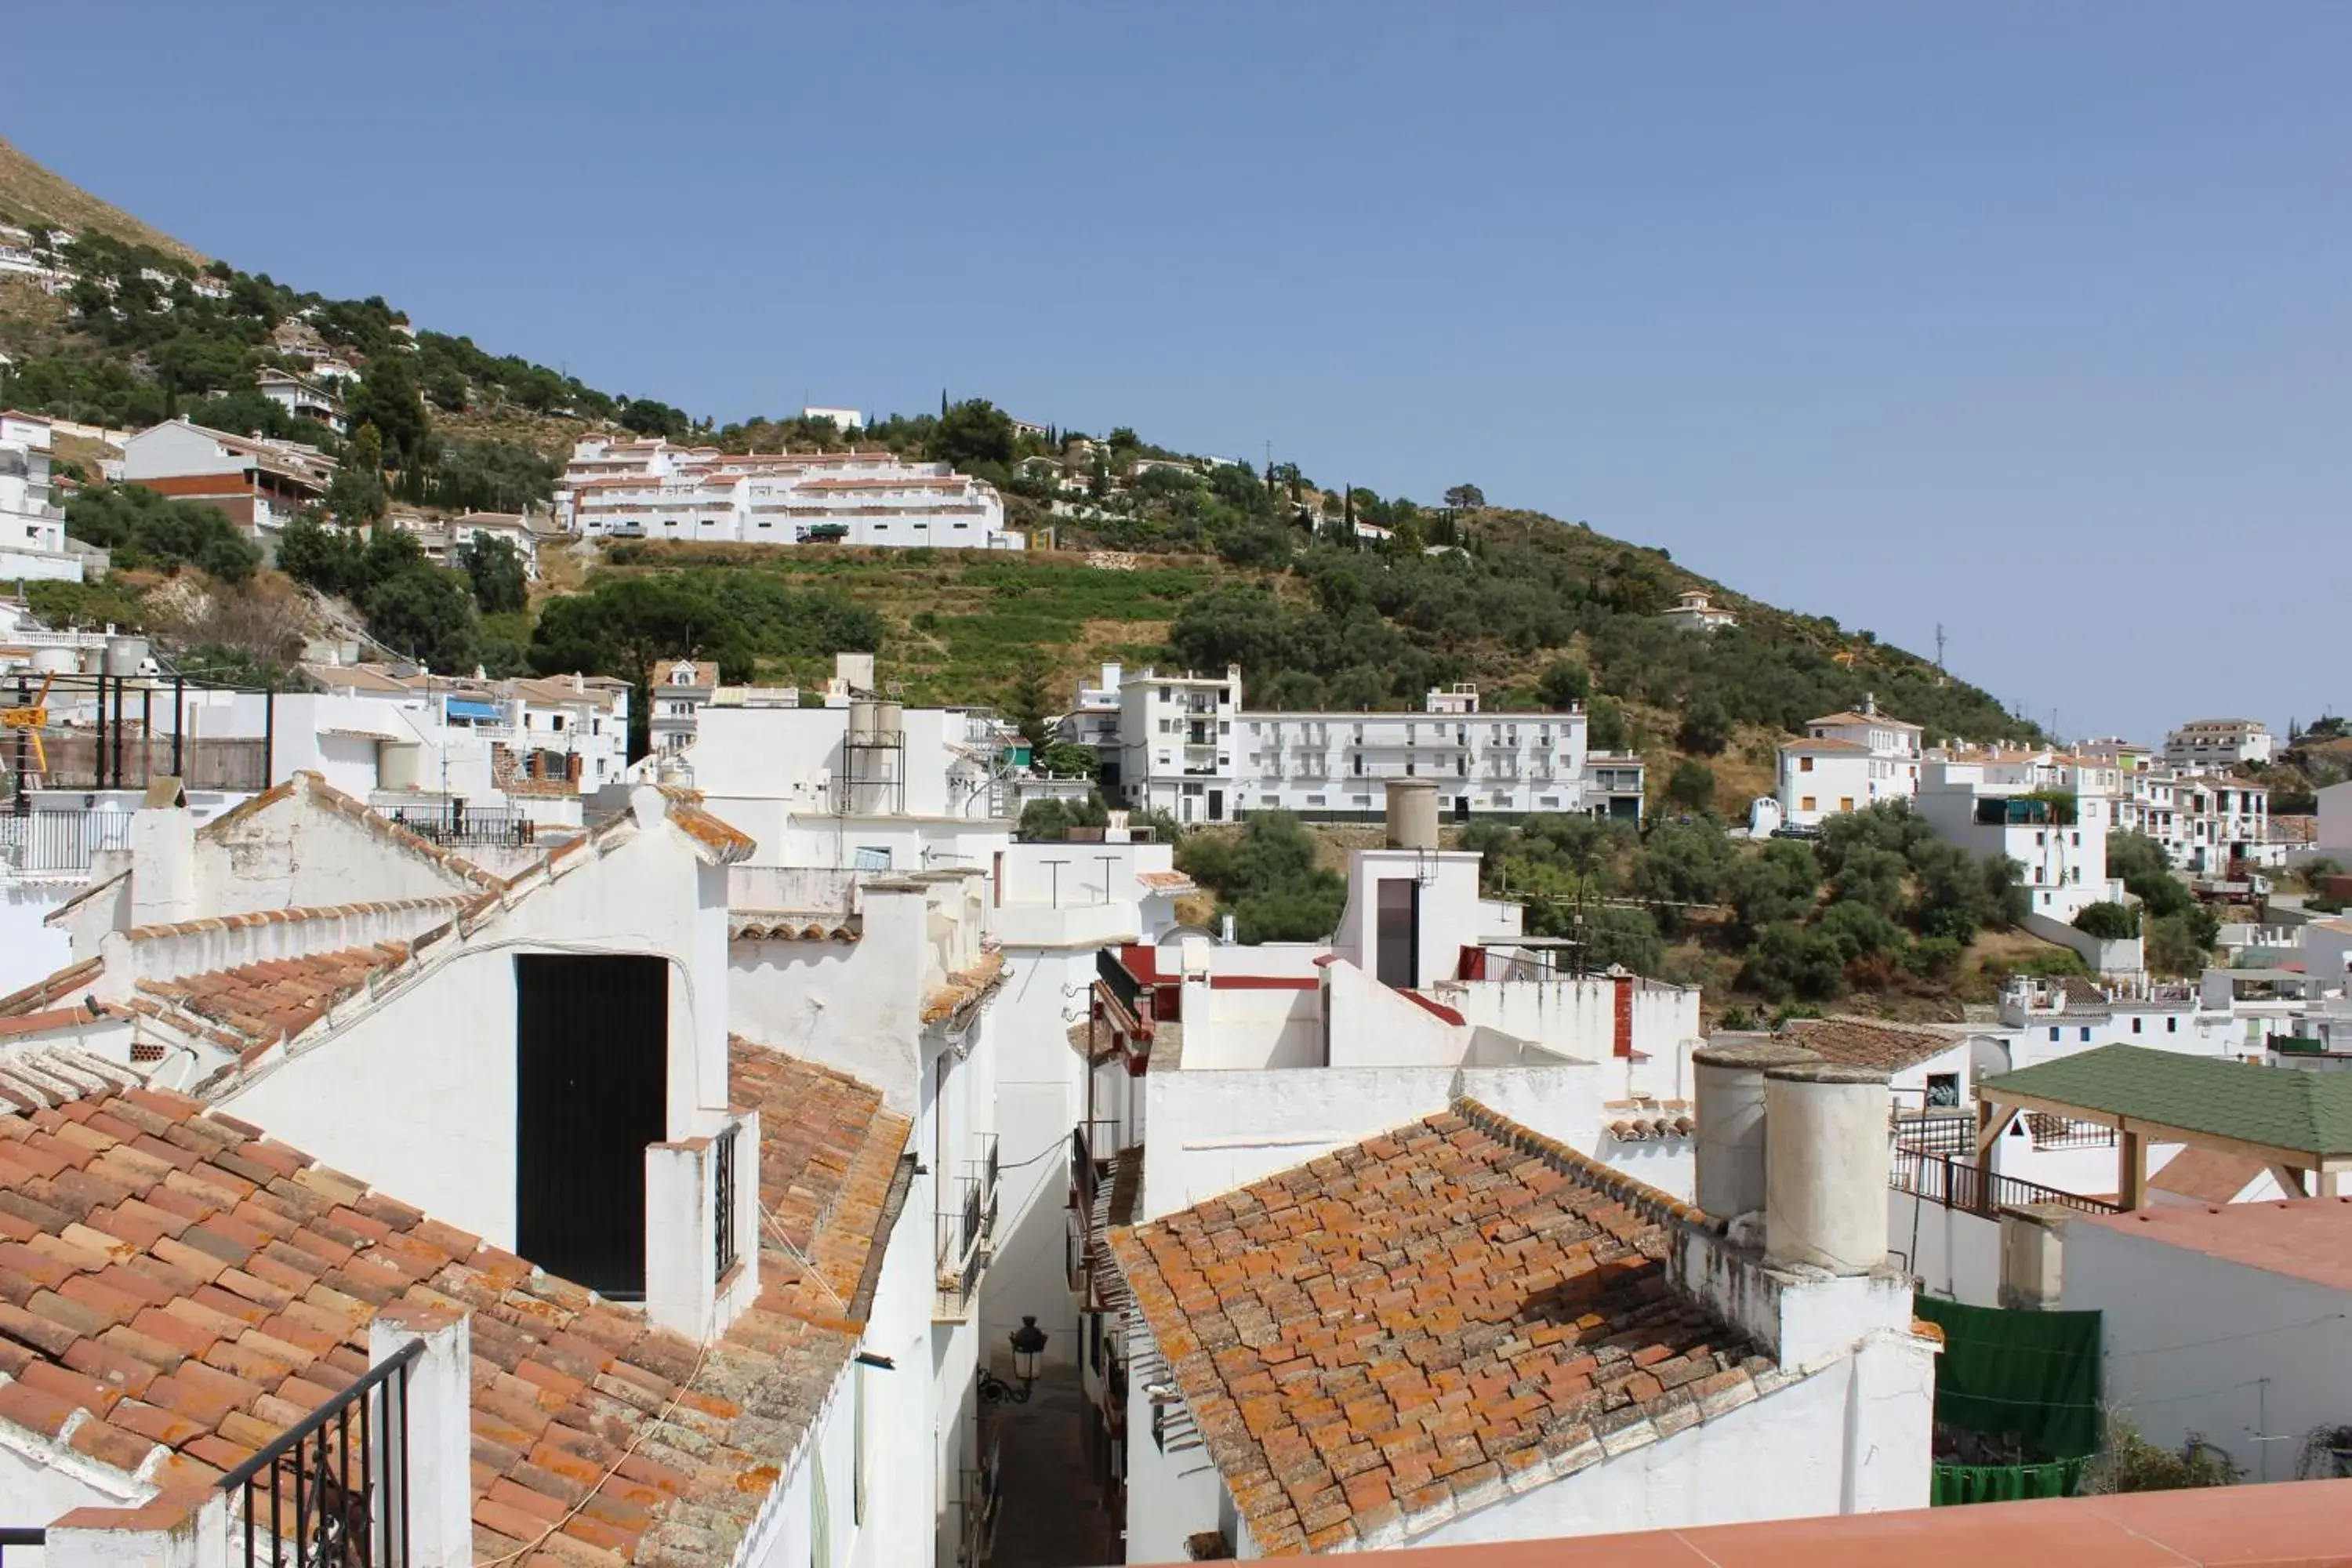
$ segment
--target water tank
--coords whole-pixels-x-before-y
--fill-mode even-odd
[[[1766,1172],[1765,1247],[1769,1264],[1812,1266],[1840,1275],[1867,1274],[1885,1264],[1887,1243],[1890,1089],[1885,1071],[1827,1061],[1770,1068],[1765,1070]]]
[[[1386,782],[1386,840],[1388,847],[1434,850],[1438,847],[1438,812],[1435,783],[1428,780],[1404,779]]]
[[[384,790],[414,790],[420,787],[424,749],[420,743],[382,743],[378,752],[378,787]]]
[[[104,647],[103,673],[112,677],[122,678],[139,675],[141,665],[149,658],[149,644],[145,637],[125,635],[110,637]]]
[[[1705,1047],[1692,1053],[1696,1132],[1696,1205],[1710,1216],[1727,1220],[1765,1208],[1766,1177],[1765,1069],[1819,1060],[1816,1053],[1782,1041],[1760,1039]]]
[[[874,705],[876,711],[875,723],[876,738],[885,743],[892,743],[898,740],[903,729],[904,706],[902,702],[886,700]]]
[[[35,676],[78,673],[79,661],[73,649],[66,647],[42,647],[32,650],[30,656],[30,669]]]
[[[877,727],[877,702],[869,699],[854,699],[849,705],[848,737],[852,743],[868,743],[874,739]]]

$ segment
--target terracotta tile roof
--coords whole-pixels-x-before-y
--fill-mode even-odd
[[[246,930],[397,913],[453,914],[473,902],[462,895],[439,897],[372,901],[323,907],[300,906],[195,918],[185,921],[131,927],[122,933],[131,942],[146,942],[205,932]]]
[[[1869,748],[1862,743],[1835,738],[1801,740],[1782,744],[1780,749],[1782,752],[1792,753],[1820,752],[1867,754]]]
[[[1809,720],[1807,725],[1865,726],[1910,731],[1921,731],[1923,726],[1882,714],[1865,714],[1850,710]]]
[[[1406,1531],[1594,1463],[1644,1420],[1672,1431],[1753,1398],[1772,1363],[1669,1287],[1664,1265],[1675,1226],[1696,1211],[1466,1100],[1451,1110],[1111,1238],[1121,1268],[1259,1550],[1267,1555],[1401,1542]]]
[[[1811,1051],[1829,1061],[1893,1072],[1901,1072],[1954,1049],[1965,1037],[1961,1032],[1851,1016],[1833,1016],[1826,1019],[1793,1021],[1781,1031],[1780,1038]]]
[[[860,917],[829,916],[815,918],[782,913],[773,914],[753,913],[730,921],[730,941],[831,941],[852,944],[861,939]]]
[[[19,1016],[49,1010],[61,1001],[79,998],[79,992],[103,970],[103,960],[95,957],[64,967],[18,991],[0,999],[0,1016]]]
[[[2155,1190],[2208,1205],[2227,1205],[2235,1202],[2241,1193],[2264,1174],[2267,1163],[2258,1158],[2217,1149],[2186,1145],[2149,1178],[2148,1185]]]
[[[921,1010],[921,1021],[927,1024],[947,1019],[983,998],[1003,979],[1003,957],[1000,950],[986,951],[970,968],[951,973],[945,985],[929,993]]]
[[[1161,892],[1190,889],[1195,886],[1193,879],[1184,873],[1174,871],[1143,871],[1137,874],[1136,880],[1147,889]]]
[[[665,798],[667,819],[719,863],[734,864],[749,858],[758,848],[754,839],[696,803],[700,796],[668,786],[660,786]]]
[[[368,1323],[391,1302],[457,1304],[472,1311],[474,1552],[482,1560],[534,1552],[533,1562],[686,1564],[728,1562],[857,1343],[845,1323],[798,1315],[794,1283],[766,1284],[758,1303],[707,1349],[414,1210],[187,1098],[131,1086],[127,1069],[51,1052],[50,1070],[70,1073],[37,1108],[0,1118],[0,1419],[21,1447],[66,1450],[170,1489],[209,1484],[367,1369]],[[803,1140],[784,1101],[761,1119],[785,1131],[761,1147],[763,1179],[836,1188],[830,1226],[886,1230],[896,1211],[873,1196],[875,1168],[895,1165],[906,1122],[877,1115],[858,1141],[855,1097],[837,1091],[825,1134]],[[823,1231],[813,1241],[822,1267],[863,1268],[865,1253]],[[839,1178],[814,1168],[852,1140],[858,1145]],[[801,1091],[789,1073],[753,1098]]]
[[[174,1011],[226,1028],[245,1045],[268,1044],[295,1036],[323,1016],[335,1003],[365,989],[374,973],[404,962],[411,951],[405,942],[387,942],[329,952],[263,962],[206,973],[137,983],[142,997],[129,1005],[153,1017]]]
[[[846,1075],[730,1036],[730,1095],[737,1103],[760,1110],[761,1130],[761,1200],[769,1215],[762,1265],[762,1301],[823,1321],[862,1315],[861,1287],[875,1254],[900,1160],[912,1129],[911,1119],[883,1110],[881,1092]]]

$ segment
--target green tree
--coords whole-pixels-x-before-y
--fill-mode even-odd
[[[1828,1001],[1843,994],[1845,987],[1844,959],[1835,941],[1820,931],[1780,921],[1765,928],[1759,935],[1739,972],[1738,985],[1778,1002],[1793,996],[1811,1001]]]
[[[957,403],[945,412],[933,428],[926,448],[927,457],[935,461],[946,461],[961,470],[980,462],[1010,465],[1016,454],[1017,444],[1011,417],[984,399]]]
[[[2102,941],[2117,941],[2139,935],[2139,920],[2136,910],[2110,900],[2087,904],[2075,916],[2072,923],[2074,928]]]
[[[1904,909],[1908,863],[1900,854],[1874,847],[1863,847],[1849,854],[1831,882],[1833,900],[1858,902],[1889,918]]]
[[[1455,510],[1482,510],[1487,503],[1479,487],[1465,483],[1451,487],[1444,492],[1444,502],[1445,506]]]
[[[1715,823],[1702,821],[1686,823],[1669,821],[1659,823],[1648,835],[1632,869],[1632,886],[1636,895],[1655,907],[1654,913],[1663,930],[1675,931],[1685,916],[1681,906],[1706,906],[1722,902],[1735,854],[1728,840]]]
[[[1552,711],[1565,712],[1583,702],[1591,691],[1590,673],[1582,663],[1571,658],[1563,658],[1555,660],[1546,668],[1538,680],[1537,690],[1538,700],[1542,707]],[[1591,740],[1591,720],[1588,716],[1588,744],[1602,750]]]
[[[1221,906],[1235,916],[1236,938],[1246,944],[1276,941],[1313,941],[1328,937],[1336,927],[1346,900],[1346,882],[1336,873],[1317,864],[1317,841],[1290,813],[1268,812],[1250,816],[1239,836],[1193,834],[1178,849],[1177,866],[1219,895]]]
[[[467,581],[478,610],[486,615],[521,611],[526,605],[528,594],[527,576],[522,558],[509,541],[479,532],[458,549],[457,564]]]
[[[1587,739],[1589,751],[1603,752],[1623,752],[1630,749],[1632,736],[1622,706],[1615,698],[1605,696],[1593,696],[1587,708]]]
[[[1726,879],[1726,896],[1733,907],[1741,933],[1749,941],[1766,925],[1784,921],[1801,921],[1812,911],[1820,884],[1820,865],[1811,847],[1790,839],[1769,840],[1760,853],[1741,856],[1734,862]]]
[[[362,545],[353,533],[324,528],[307,509],[291,520],[278,539],[277,567],[297,582],[328,594],[349,595],[356,592],[362,582],[360,563]]]
[[[407,355],[394,351],[372,358],[347,410],[347,420],[354,429],[372,424],[378,433],[385,456],[393,466],[407,468],[423,464],[432,426]]]
[[[347,529],[364,527],[383,519],[389,508],[383,475],[383,447],[381,434],[373,421],[357,426],[324,498],[324,509]]]
[[[103,485],[79,489],[65,504],[66,531],[69,537],[110,552],[114,567],[131,569],[150,567],[171,571],[191,564],[229,583],[249,578],[260,564],[261,552],[221,510],[205,503],[168,498],[136,485]]]
[[[371,636],[386,646],[404,651],[440,673],[465,673],[476,661],[476,620],[471,598],[461,577],[419,561],[378,582],[367,591],[363,606]]]
[[[1043,749],[1050,740],[1050,721],[1053,716],[1052,668],[1042,653],[1033,650],[1019,664],[1006,702],[1005,716],[1034,749]]]
[[[2150,917],[2177,915],[2195,906],[2196,899],[2186,883],[2172,871],[2166,850],[2154,839],[2139,833],[2110,832],[2107,840],[2107,866],[2110,876],[2121,879],[2129,892],[2142,900]]]
[[[1713,770],[1694,759],[1685,759],[1677,763],[1669,777],[1664,795],[1666,802],[1692,811],[1706,811],[1712,807],[1717,782]]]
[[[1108,811],[1098,793],[1083,802],[1045,799],[1033,800],[1024,806],[1017,826],[1017,837],[1026,842],[1065,841],[1073,828],[1104,826],[1108,821]]]
[[[1096,776],[1099,764],[1098,754],[1093,747],[1071,742],[1055,742],[1045,746],[1034,754],[1034,764],[1041,771],[1057,777],[1083,776],[1090,778]]]
[[[1720,702],[1710,697],[1700,697],[1685,709],[1677,734],[1678,743],[1685,751],[1707,756],[1719,755],[1729,742],[1733,732],[1733,721]]]

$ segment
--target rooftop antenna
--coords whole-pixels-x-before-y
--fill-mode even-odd
[[[1940,674],[1946,673],[1945,658],[1946,630],[1939,621],[1935,627],[1935,637],[1937,648],[1936,665]]]

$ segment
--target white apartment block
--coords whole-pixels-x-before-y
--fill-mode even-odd
[[[2177,768],[2225,770],[2239,762],[2268,763],[2273,755],[2275,738],[2260,721],[2239,718],[2193,720],[2167,735],[2164,750],[2165,760]]]
[[[1782,824],[1817,826],[1826,816],[1892,801],[1910,801],[1918,791],[1923,752],[1921,726],[1880,713],[1867,694],[1862,709],[1826,715],[1807,721],[1805,738],[1780,747],[1777,797]]]
[[[1702,632],[1711,632],[1738,625],[1735,612],[1714,605],[1706,592],[1693,590],[1680,594],[1675,606],[1661,614],[1660,618],[1680,629]]]
[[[908,462],[888,452],[725,454],[712,447],[679,448],[662,439],[625,440],[598,436],[577,442],[557,494],[558,516],[571,531],[591,537],[660,539],[787,545],[835,542],[866,547],[1024,548],[1025,536],[1005,531],[1003,500],[992,486],[939,463]]]
[[[285,410],[291,416],[322,425],[341,433],[345,427],[342,400],[339,395],[313,381],[278,371],[263,371],[257,379],[260,395]]]
[[[2019,863],[2032,913],[2063,924],[2090,903],[2120,900],[2122,889],[2107,876],[2105,850],[2122,787],[2120,773],[2108,763],[2042,750],[1953,747],[1927,758],[1914,807],[1941,837],[1979,855],[2001,854]]]
[[[2167,758],[2159,759],[2151,749],[2115,738],[2089,742],[2076,749],[2084,758],[2104,760],[2117,770],[2122,786],[2116,802],[2116,828],[2147,836],[2162,846],[2175,868],[2214,876],[2229,875],[2233,868],[2274,867],[2282,864],[2288,845],[2273,837],[2267,785],[2168,761],[2175,743],[2200,728],[2192,724],[2168,739]],[[2262,732],[2260,742],[2266,748],[2270,736]]]
[[[82,562],[67,549],[63,511],[56,502],[51,481],[52,425],[44,418],[10,412],[0,414],[0,581],[37,580],[81,581]]]
[[[1097,734],[1113,693],[1118,704],[1115,772],[1111,749],[1103,746],[1106,792],[1138,808],[1168,811],[1181,822],[1230,822],[1250,811],[1284,810],[1312,817],[1370,819],[1381,813],[1385,780],[1420,777],[1435,784],[1441,813],[1458,822],[1484,814],[1573,813],[1639,819],[1644,775],[1639,756],[1587,752],[1583,712],[1482,712],[1473,686],[1429,690],[1422,712],[1242,710],[1239,668],[1215,677],[1162,675],[1150,668],[1123,679],[1116,667],[1104,667],[1104,688],[1081,691],[1079,710],[1064,721],[1069,738]]]

